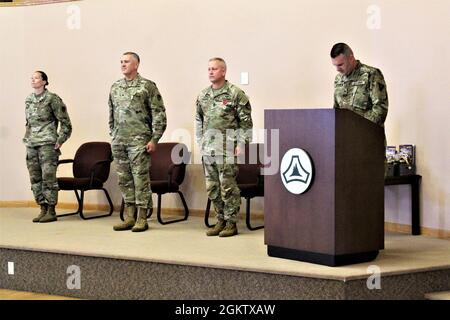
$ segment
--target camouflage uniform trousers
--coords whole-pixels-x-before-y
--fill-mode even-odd
[[[40,205],[47,204],[53,206],[57,204],[58,198],[58,191],[59,189],[56,176],[57,167],[58,163],[58,159],[61,153],[60,150],[55,150],[53,144],[49,145],[45,145],[34,147],[26,147],[26,162],[29,173],[32,191],[36,202]]]
[[[238,188],[236,180],[239,168],[235,160],[232,164],[222,161],[225,163],[218,163],[214,157],[206,156],[202,157],[205,176],[207,194],[214,206],[216,213],[218,219],[237,223],[237,215],[239,211],[241,202],[240,189]]]
[[[134,205],[143,208],[152,208],[152,194],[149,175],[151,160],[150,154],[146,150],[145,145],[136,145],[114,144],[112,146],[113,157],[116,163],[116,167],[118,176],[119,187],[125,203],[127,206]]]

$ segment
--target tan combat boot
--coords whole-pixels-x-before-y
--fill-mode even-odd
[[[56,221],[57,219],[55,210],[55,206],[53,205],[49,205],[46,213],[39,221],[40,223],[44,223]]]
[[[135,224],[132,228],[132,232],[140,232],[144,231],[148,229],[147,216],[147,209],[145,208],[139,207],[138,210],[138,215],[137,220]]]
[[[39,220],[42,219],[46,214],[48,209],[48,205],[47,204],[43,204],[41,205],[40,206],[40,210],[41,208],[40,214],[32,220],[32,221],[36,223],[41,221]]]
[[[122,222],[118,224],[113,226],[114,231],[118,231],[131,230],[134,225],[136,221],[135,218],[136,211],[136,207],[134,206],[128,206],[125,208],[126,216],[124,222]]]
[[[210,228],[206,233],[207,236],[215,236],[219,235],[220,232],[224,229],[226,224],[224,220],[220,219],[218,219],[218,221],[213,228]]]
[[[237,226],[235,222],[227,221],[226,224],[225,228],[219,233],[219,237],[228,237],[233,236],[238,234]]]

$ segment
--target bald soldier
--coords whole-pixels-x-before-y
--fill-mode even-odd
[[[332,63],[336,68],[339,73],[336,76],[334,84],[334,108],[344,109],[348,109],[379,125],[383,127],[388,111],[388,99],[385,81],[382,73],[379,69],[362,64],[359,60],[356,60],[350,47],[344,43],[338,43],[333,46],[330,55],[331,55]]]
[[[140,232],[148,229],[147,218],[147,211],[152,208],[152,195],[149,172],[150,168],[150,153],[156,150],[157,144],[166,129],[166,115],[163,100],[155,83],[142,77],[138,72],[140,57],[135,52],[125,52],[121,59],[121,68],[124,78],[117,81],[112,85],[109,98],[109,125],[112,142],[112,150],[114,159],[116,163],[120,190],[125,203],[125,221],[114,226],[114,231],[131,230],[135,232]]]
[[[230,83],[225,79],[227,67],[225,61],[221,58],[211,58],[208,64],[208,73],[211,84],[200,93],[196,102],[196,140],[201,149],[208,197],[213,203],[218,221],[214,227],[207,231],[207,236],[214,236],[227,237],[236,235],[238,232],[236,224],[240,205],[240,191],[236,182],[238,171],[236,157],[244,151],[244,145],[252,140],[252,127],[251,106],[248,98],[242,90]]]

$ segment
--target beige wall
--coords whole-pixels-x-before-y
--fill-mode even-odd
[[[31,91],[29,79],[34,70],[41,69],[47,72],[50,82],[49,90],[59,93],[68,106],[74,129],[72,138],[63,146],[63,158],[70,158],[82,142],[96,140],[109,141],[107,123],[107,97],[111,83],[121,77],[119,61],[122,52],[132,50],[141,54],[141,74],[156,82],[164,98],[168,114],[168,127],[162,141],[180,141],[179,130],[183,129],[194,136],[194,102],[199,90],[208,85],[206,70],[208,57],[223,56],[229,64],[228,79],[242,87],[251,98],[255,128],[263,129],[263,110],[269,108],[290,108],[331,107],[335,72],[330,62],[329,51],[334,43],[342,41],[350,44],[361,61],[380,68],[384,73],[388,87],[390,108],[386,124],[388,144],[412,143],[417,145],[418,173],[423,175],[422,194],[422,225],[431,228],[450,230],[449,128],[450,77],[449,58],[450,2],[446,0],[372,0],[315,0],[253,1],[231,0],[220,2],[205,0],[164,0],[148,1],[86,0],[81,2],[14,8],[0,8],[0,39],[1,43],[0,112],[0,201],[32,200],[24,159],[25,153],[21,139],[24,132],[24,99]],[[409,189],[405,186],[386,188],[386,221],[410,224]],[[200,209],[207,203],[200,165],[191,165],[184,188],[190,207]],[[112,172],[108,185],[116,203],[120,202],[116,176]],[[246,86],[238,84],[241,71],[249,72],[250,84]],[[75,202],[74,196],[66,192],[60,192],[60,202]],[[87,196],[87,202],[104,203],[102,196],[94,193]],[[167,207],[182,207],[177,199],[169,197],[165,203]],[[256,201],[255,210],[263,211],[263,201]],[[62,169],[59,174],[71,174],[68,167]],[[377,9],[380,14],[380,20],[375,16]],[[193,139],[189,147],[195,148]]]

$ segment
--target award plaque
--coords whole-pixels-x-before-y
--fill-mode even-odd
[[[416,160],[415,153],[415,146],[411,144],[402,144],[404,145],[399,145],[398,162],[399,160],[399,173],[401,176],[408,175],[414,175],[416,172],[416,163],[415,165]]]
[[[391,176],[397,176],[398,174],[398,163],[396,158],[397,156],[397,150],[396,146],[386,146],[386,168],[385,175],[390,177]]]

